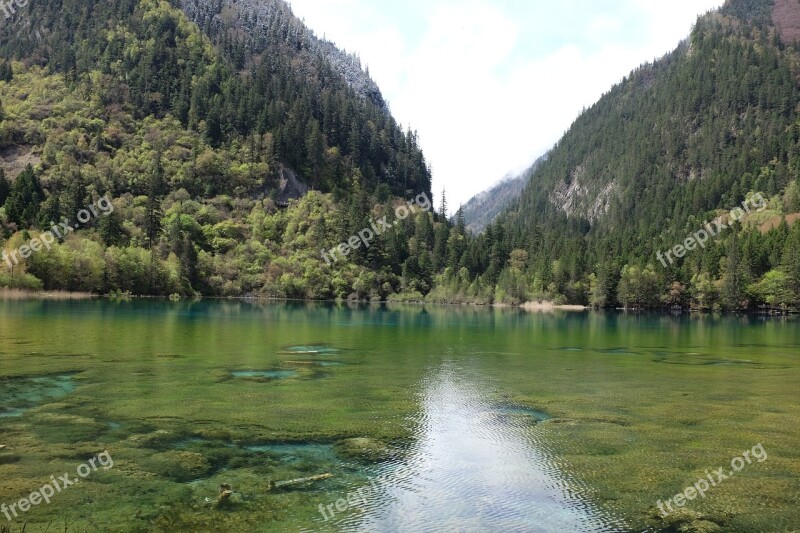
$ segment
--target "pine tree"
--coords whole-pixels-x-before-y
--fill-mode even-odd
[[[41,202],[44,200],[44,193],[39,183],[32,166],[28,164],[23,172],[16,178],[5,202],[5,208],[7,216],[21,228],[29,228],[37,221]]]
[[[98,231],[106,246],[120,246],[124,244],[125,234],[122,217],[116,210],[112,212],[105,214],[98,220]]]
[[[3,60],[0,64],[0,81],[4,81],[10,83],[13,79],[14,75],[12,66],[10,62]]]
[[[4,169],[0,166],[0,205],[4,204],[9,195],[11,190],[11,186],[10,182],[6,178]]]
[[[737,311],[746,306],[746,288],[751,282],[751,277],[746,264],[741,257],[741,248],[738,228],[734,228],[733,233],[727,243],[727,256],[725,260],[725,272],[720,293],[720,302],[725,310]]]
[[[800,222],[796,222],[793,227],[787,239],[782,258],[781,267],[781,271],[787,275],[789,289],[793,294],[793,302],[796,306],[800,305]]]

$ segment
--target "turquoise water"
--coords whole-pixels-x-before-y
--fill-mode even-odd
[[[75,530],[130,531],[680,531],[791,531],[800,521],[795,498],[800,492],[800,405],[798,401],[800,336],[797,319],[585,313],[529,314],[520,310],[423,306],[368,306],[226,302],[175,303],[159,301],[101,302],[0,301],[0,503],[12,503],[106,449],[114,459],[114,469],[98,472],[24,515],[31,532],[68,519]],[[750,466],[674,517],[659,518],[655,505],[760,442],[770,459]],[[233,496],[221,507],[216,502],[222,485],[232,487]]]

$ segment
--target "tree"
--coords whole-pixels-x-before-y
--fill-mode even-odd
[[[716,303],[717,291],[712,280],[708,273],[698,273],[693,276],[691,282],[691,287],[690,292],[692,296],[693,306],[700,310],[711,310]]]
[[[724,261],[724,273],[721,280],[720,301],[723,308],[729,311],[737,311],[748,306],[746,291],[747,286],[752,282],[750,273],[747,267],[747,263],[741,260],[741,249],[739,237],[739,230],[734,227],[734,231],[727,243],[727,255]]]
[[[0,166],[0,205],[4,205],[6,200],[11,192],[11,186],[10,182],[6,178],[4,169]]]
[[[795,213],[800,211],[800,185],[796,179],[795,181],[790,182],[784,194],[784,207],[787,213]]]
[[[14,76],[12,67],[11,63],[4,59],[0,64],[0,81],[4,81],[8,83],[12,81]]]
[[[307,169],[307,173],[310,179],[312,188],[318,188],[325,159],[326,145],[325,140],[317,120],[311,119],[307,128],[308,134],[306,140],[306,151],[308,163]]]
[[[38,217],[41,202],[44,200],[44,193],[39,183],[32,166],[28,164],[25,169],[16,179],[13,184],[5,202],[5,208],[7,216],[21,228],[28,228],[34,224]]]
[[[686,304],[687,290],[686,286],[675,280],[670,286],[666,294],[662,296],[662,301],[666,306],[683,308]]]
[[[800,222],[796,222],[793,227],[784,247],[780,270],[786,274],[788,287],[792,294],[792,301],[794,305],[800,305]]]
[[[661,292],[659,288],[659,276],[651,265],[641,268],[635,265],[625,265],[621,272],[621,276],[618,287],[618,297],[620,301],[626,309],[630,307],[639,308],[648,308],[655,307],[658,303]]]
[[[789,276],[780,270],[772,270],[766,274],[759,282],[751,286],[750,290],[762,301],[773,307],[778,307],[785,309],[795,301],[795,295],[792,290]]]
[[[97,225],[99,234],[107,246],[120,246],[124,244],[126,234],[124,229],[122,216],[116,211],[104,214],[99,220]]]
[[[448,259],[448,255],[447,251],[449,238],[451,233],[449,224],[444,221],[435,224],[435,236],[433,252],[433,267],[436,272],[439,272],[447,266]]]
[[[159,149],[156,153],[153,169],[148,180],[148,195],[144,225],[148,248],[152,250],[154,247],[161,231],[161,219],[163,215],[161,209],[161,200],[163,196],[165,186],[162,163],[162,156]]]
[[[596,308],[605,308],[613,305],[615,301],[615,295],[614,291],[616,286],[619,282],[615,278],[614,274],[615,270],[613,266],[603,262],[597,269],[597,274],[592,273],[587,277],[587,281],[589,293],[589,305]]]

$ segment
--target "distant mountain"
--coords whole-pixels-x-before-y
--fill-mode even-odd
[[[462,214],[468,230],[475,235],[482,233],[488,225],[492,223],[503,211],[519,198],[536,169],[547,158],[544,156],[538,160],[525,172],[517,176],[508,176],[489,189],[475,196],[462,206]]]

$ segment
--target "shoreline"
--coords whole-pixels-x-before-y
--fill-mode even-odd
[[[534,302],[532,301],[518,306],[522,310],[534,312],[570,311],[575,312],[582,312],[588,310],[588,307],[580,305],[559,305],[549,301],[542,301]]]
[[[88,300],[103,297],[91,293],[62,291],[34,291],[22,289],[4,288],[0,288],[0,300]]]
[[[123,300],[163,300],[175,302],[195,302],[199,300],[302,303],[336,303],[366,305],[399,305],[484,308],[491,309],[516,309],[528,312],[551,312],[560,311],[567,312],[612,311],[629,313],[698,314],[745,316],[784,317],[800,315],[800,311],[780,310],[765,311],[760,309],[744,310],[735,313],[719,311],[708,311],[693,309],[657,309],[593,308],[587,306],[571,304],[556,304],[551,301],[530,301],[523,304],[487,304],[470,302],[458,303],[427,302],[421,301],[380,301],[336,299],[320,300],[247,296],[200,296],[195,298],[189,297],[174,299],[168,296],[136,295],[129,295]],[[51,301],[75,301],[101,299],[114,299],[113,295],[63,291],[35,291],[20,289],[0,288],[0,300],[17,301],[28,300]]]

